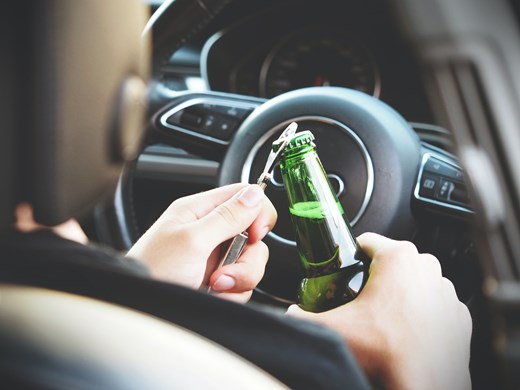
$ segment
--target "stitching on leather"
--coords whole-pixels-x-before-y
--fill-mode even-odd
[[[198,3],[201,7],[202,8],[209,14],[211,13],[211,11],[205,4],[202,0],[197,0]]]

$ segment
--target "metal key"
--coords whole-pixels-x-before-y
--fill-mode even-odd
[[[268,157],[264,170],[258,179],[257,183],[264,191],[267,186],[268,181],[271,179],[273,169],[278,161],[282,152],[296,132],[298,125],[293,121],[282,133],[278,139],[273,142],[273,147]],[[248,240],[248,234],[246,230],[236,236],[232,239],[226,252],[217,268],[217,269],[225,265],[232,264],[239,258]]]

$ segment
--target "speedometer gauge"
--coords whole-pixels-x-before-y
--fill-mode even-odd
[[[330,31],[307,29],[289,36],[271,51],[263,63],[260,76],[260,92],[263,97],[270,98],[285,92],[296,89],[313,86],[338,86],[352,88],[378,97],[380,90],[380,79],[376,64],[370,53],[361,45],[346,36],[345,32]]]

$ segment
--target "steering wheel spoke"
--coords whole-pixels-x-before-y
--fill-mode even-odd
[[[422,158],[413,195],[414,202],[419,209],[445,214],[450,216],[465,217],[470,217],[473,213],[464,180],[464,174],[455,157],[434,147],[426,146],[423,150]]]
[[[176,96],[163,108],[157,112],[153,119],[153,127],[161,136],[162,141],[176,146],[180,146],[188,152],[213,159],[221,159],[237,130],[254,109],[265,101],[261,99],[222,93],[184,93]]]

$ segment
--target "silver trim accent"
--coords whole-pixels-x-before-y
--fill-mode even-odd
[[[209,53],[213,46],[224,34],[225,29],[218,32],[214,34],[205,42],[201,51],[200,64],[200,70],[201,76],[205,82],[207,89],[211,91],[211,87],[209,83],[208,70],[208,59]]]
[[[241,176],[241,182],[248,183],[252,165],[258,151],[267,141],[272,135],[279,131],[283,130],[286,126],[292,122],[307,121],[316,121],[337,127],[342,130],[353,139],[359,148],[365,160],[367,172],[367,186],[364,199],[356,215],[349,222],[354,227],[366,210],[372,195],[374,187],[374,170],[372,160],[364,144],[357,134],[351,129],[342,123],[330,118],[321,116],[300,116],[285,121],[267,131],[255,144],[251,149],[244,163]],[[296,247],[296,242],[282,237],[270,231],[269,236],[273,239],[284,244]]]
[[[201,51],[200,70],[201,76],[205,82],[207,89],[211,90],[210,80],[208,74],[208,60],[209,54],[216,42],[227,34],[248,22],[249,19],[236,23],[215,33],[205,42]],[[268,53],[262,60],[261,70],[258,74],[258,84],[260,97],[265,97],[265,85],[268,68],[274,56],[273,52],[277,51],[284,44],[288,41],[295,35],[311,31],[314,29],[306,27],[295,31],[287,31],[283,36],[281,41],[270,48]],[[370,58],[374,76],[374,89],[370,95],[376,98],[380,98],[382,87],[382,79],[381,72],[372,51],[363,42],[355,42],[361,49],[367,53]],[[261,14],[270,14],[269,9]],[[233,93],[233,85],[229,85],[231,90]],[[243,52],[242,57],[245,55]]]
[[[120,175],[117,183],[116,190],[114,196],[114,205],[115,215],[118,222],[120,236],[126,249],[128,250],[133,246],[133,241],[130,233],[128,229],[129,224],[127,220],[123,202],[122,185],[123,176]]]
[[[434,132],[439,133],[445,135],[451,135],[451,132],[445,128],[434,124],[419,122],[408,122],[411,127],[415,130],[417,129],[420,130],[425,130]]]
[[[231,104],[235,107],[249,109],[254,109],[258,107],[258,105],[254,103],[250,103],[241,101],[222,98],[206,97],[196,98],[190,99],[174,107],[161,115],[159,121],[161,125],[168,129],[170,129],[192,136],[225,146],[229,145],[230,141],[226,141],[206,135],[178,126],[173,125],[167,122],[167,119],[182,110],[198,104],[211,104],[227,106]]]
[[[423,197],[419,195],[420,187],[421,180],[424,173],[424,168],[428,160],[432,157],[441,161],[457,169],[462,171],[462,168],[453,162],[447,159],[441,155],[429,152],[427,152],[423,155],[422,159],[419,172],[414,191],[414,195],[415,199],[421,202],[427,203],[462,212],[471,215],[475,213],[472,210],[464,207],[451,204]]]
[[[158,8],[150,17],[145,26],[141,34],[141,37],[143,37],[150,33],[153,29],[154,24],[159,20],[165,11],[175,0],[165,0]]]
[[[345,189],[345,185],[343,181],[338,175],[328,173],[326,174],[330,182],[331,178],[332,179],[337,181],[339,187],[337,192],[336,195],[338,197],[342,195]]]
[[[282,181],[277,181],[275,172],[276,173],[280,174],[279,165],[278,163],[277,163],[274,168],[270,178],[269,181],[273,186],[280,189],[284,187],[283,178]]]

